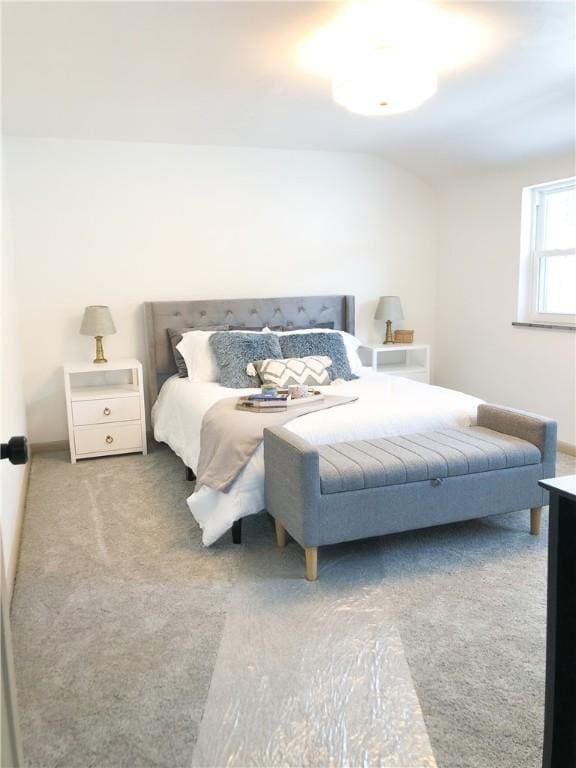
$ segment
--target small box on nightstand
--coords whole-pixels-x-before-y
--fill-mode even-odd
[[[64,377],[68,423],[71,462],[75,463],[79,459],[136,452],[147,453],[142,364],[136,359],[127,359],[102,364],[88,363],[68,363],[64,365]]]

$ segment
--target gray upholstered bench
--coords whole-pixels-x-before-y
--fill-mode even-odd
[[[266,508],[275,519],[278,546],[285,546],[285,530],[305,549],[307,579],[317,579],[317,550],[319,546],[526,509],[531,509],[531,534],[539,534],[541,508],[545,501],[545,493],[538,485],[538,480],[555,474],[556,422],[546,418],[494,405],[482,405],[478,407],[477,426],[379,439],[314,446],[284,428],[265,429],[264,439]]]

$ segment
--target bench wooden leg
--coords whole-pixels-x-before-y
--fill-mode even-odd
[[[318,551],[317,547],[305,547],[306,569],[306,579],[309,581],[317,581],[317,555]]]
[[[279,548],[285,547],[286,541],[286,532],[284,527],[280,521],[276,520],[275,521],[276,543]]]
[[[539,535],[540,531],[541,518],[542,514],[542,507],[537,507],[530,510],[530,516],[531,520],[530,525],[530,531],[531,535]]]

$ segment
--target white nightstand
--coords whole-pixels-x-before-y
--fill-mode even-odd
[[[135,452],[147,453],[142,366],[138,360],[127,359],[102,364],[86,363],[68,363],[64,365],[64,375],[71,461],[75,463],[79,459]]]
[[[375,346],[362,346],[357,350],[364,365],[368,365],[377,371],[413,379],[425,383],[430,383],[430,346],[419,344],[390,344]]]

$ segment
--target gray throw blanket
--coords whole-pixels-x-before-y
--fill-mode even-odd
[[[328,395],[322,400],[300,406],[292,406],[283,411],[268,413],[243,411],[235,408],[238,398],[225,398],[214,404],[204,415],[201,430],[200,453],[197,472],[196,490],[204,485],[216,490],[227,492],[231,485],[263,440],[263,430],[267,427],[281,426],[296,418],[309,413],[342,405],[355,401],[357,397],[332,396]]]

